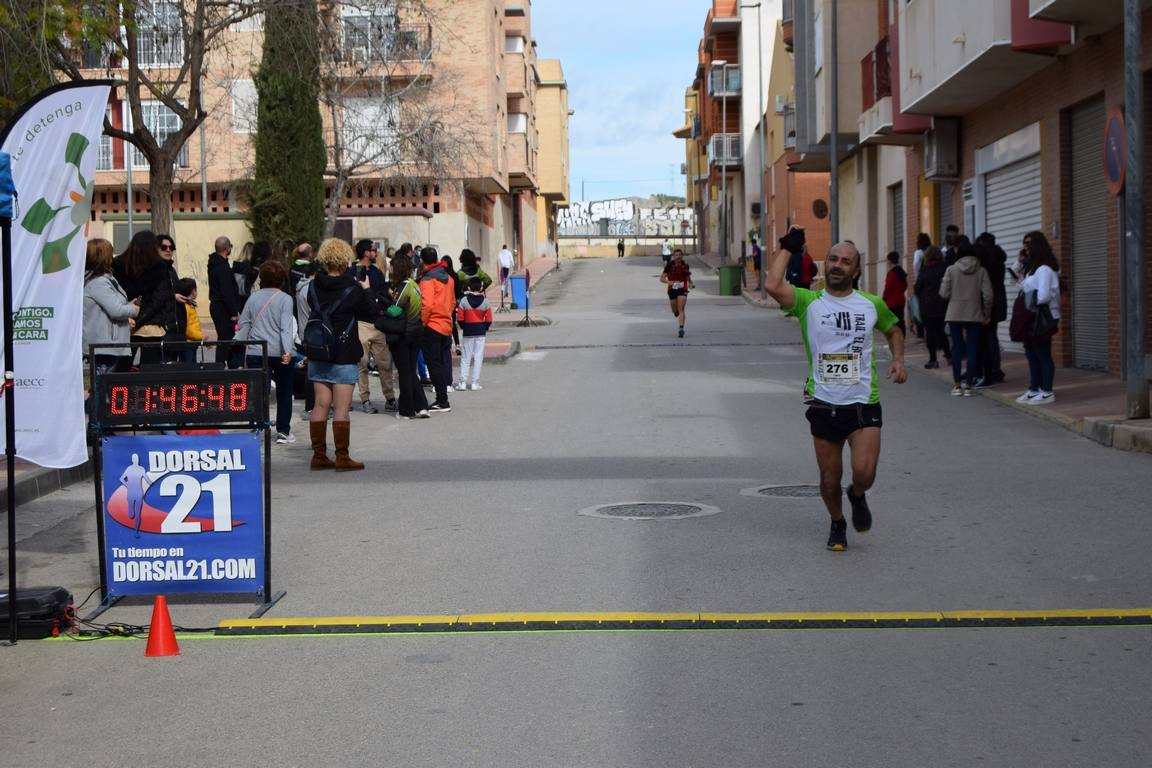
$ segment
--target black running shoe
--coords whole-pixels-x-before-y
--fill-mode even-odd
[[[827,546],[829,550],[838,552],[846,550],[847,546],[846,532],[847,524],[846,520],[832,520]]]
[[[852,508],[852,520],[854,529],[858,532],[862,533],[870,530],[872,523],[872,516],[866,501],[865,494],[859,496],[855,496],[851,485],[846,490],[848,500]]]

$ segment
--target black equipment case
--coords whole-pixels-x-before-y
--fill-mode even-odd
[[[72,593],[62,587],[29,587],[18,589],[16,603],[18,639],[39,639],[57,636],[71,626],[75,619],[75,610]],[[0,640],[9,637],[9,592],[0,590]]]

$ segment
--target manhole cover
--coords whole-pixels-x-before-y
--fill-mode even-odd
[[[795,499],[806,498],[820,498],[820,486],[814,485],[768,485],[744,490],[740,493],[746,496],[780,498],[791,498]]]
[[[578,514],[588,516],[618,519],[641,520],[665,520],[714,515],[720,512],[719,508],[702,504],[670,502],[629,502],[594,506],[580,510]]]

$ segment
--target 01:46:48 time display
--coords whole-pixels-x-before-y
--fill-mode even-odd
[[[171,385],[125,384],[113,385],[109,391],[109,412],[115,416],[166,414],[170,415],[190,415],[205,412],[226,415],[238,415],[248,412],[249,387],[247,383],[225,384],[193,384]]]

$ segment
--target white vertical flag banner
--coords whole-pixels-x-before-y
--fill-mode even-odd
[[[68,468],[87,461],[82,365],[83,283],[87,234],[95,183],[94,178],[110,85],[105,83],[65,84],[46,90],[29,103],[7,126],[0,151],[9,153],[19,205],[12,221],[13,360],[3,365],[14,373],[16,455],[44,467]],[[0,439],[4,439],[4,410],[0,407]]]

